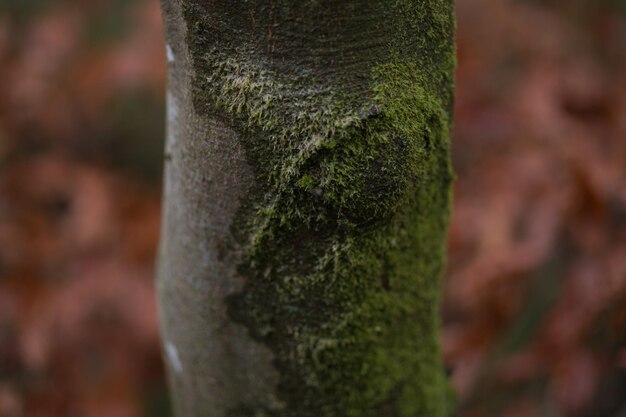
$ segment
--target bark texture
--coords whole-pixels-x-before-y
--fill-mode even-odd
[[[449,159],[450,111],[452,107],[454,59],[453,0],[163,0],[170,79],[168,94],[168,135],[163,224],[158,283],[163,340],[176,412],[179,417],[439,417],[449,413],[448,389],[441,363],[438,336],[439,281],[443,266],[452,176]]]

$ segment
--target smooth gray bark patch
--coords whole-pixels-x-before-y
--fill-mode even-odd
[[[236,269],[242,255],[233,242],[230,231],[231,223],[243,197],[252,184],[253,179],[237,135],[222,118],[199,115],[194,110],[191,93],[191,69],[184,39],[185,25],[174,3],[166,11],[170,51],[174,58],[170,63],[170,79],[168,89],[168,137],[166,152],[164,210],[160,251],[158,285],[160,318],[176,414],[180,416],[226,416],[229,410],[240,405],[281,408],[273,392],[279,376],[272,366],[273,355],[267,347],[252,339],[245,327],[232,321],[227,315],[225,298],[241,290],[243,281]]]

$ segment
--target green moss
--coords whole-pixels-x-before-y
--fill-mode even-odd
[[[394,12],[407,15],[395,27],[387,59],[372,65],[368,90],[348,91],[336,87],[336,80],[323,80],[310,73],[295,78],[269,65],[253,46],[242,44],[234,48],[206,47],[208,30],[191,7],[187,12],[192,50],[196,52],[195,106],[205,113],[224,115],[239,133],[258,183],[238,214],[233,231],[245,248],[245,260],[239,269],[248,278],[244,290],[228,300],[230,317],[247,326],[252,336],[272,348],[281,378],[277,393],[287,406],[282,410],[233,409],[232,417],[441,417],[448,414],[448,390],[441,363],[438,339],[439,278],[444,264],[444,244],[450,204],[449,122],[453,61],[451,3],[431,0],[422,2],[397,1]],[[407,51],[416,49],[420,52],[407,58]]]
[[[312,176],[308,175],[304,175],[296,182],[297,186],[303,189],[308,192],[314,191],[313,190],[314,185],[315,187],[315,180]]]

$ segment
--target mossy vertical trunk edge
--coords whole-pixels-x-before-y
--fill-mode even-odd
[[[439,343],[439,296],[453,176],[449,156],[454,66],[454,13],[452,0],[162,0],[170,78],[168,90],[168,132],[163,223],[158,276],[159,310],[175,410],[177,417],[442,417],[450,414],[449,388],[442,367]]]

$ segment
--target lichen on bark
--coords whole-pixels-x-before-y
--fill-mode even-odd
[[[438,336],[439,279],[444,265],[444,246],[450,207],[450,185],[453,177],[449,160],[450,115],[454,61],[452,5],[450,0],[389,1],[347,2],[383,19],[373,31],[381,36],[359,76],[322,68],[317,60],[280,54],[302,44],[298,36],[281,39],[278,30],[268,48],[256,38],[269,26],[298,14],[289,1],[237,3],[241,15],[222,17],[233,25],[233,40],[228,40],[228,23],[210,16],[204,3],[189,2],[184,9],[194,70],[193,99],[198,112],[223,117],[239,135],[256,182],[233,221],[232,232],[244,250],[244,261],[238,268],[246,280],[243,290],[227,299],[230,319],[245,325],[252,337],[270,347],[281,378],[276,393],[283,404],[275,408],[235,407],[230,417],[437,417],[449,414],[448,389],[441,363]],[[328,1],[302,3],[313,18]],[[335,54],[368,54],[367,50],[354,52],[348,47],[342,51],[339,45]],[[298,31],[297,25],[285,31],[290,34]],[[354,35],[338,31],[338,38]]]

